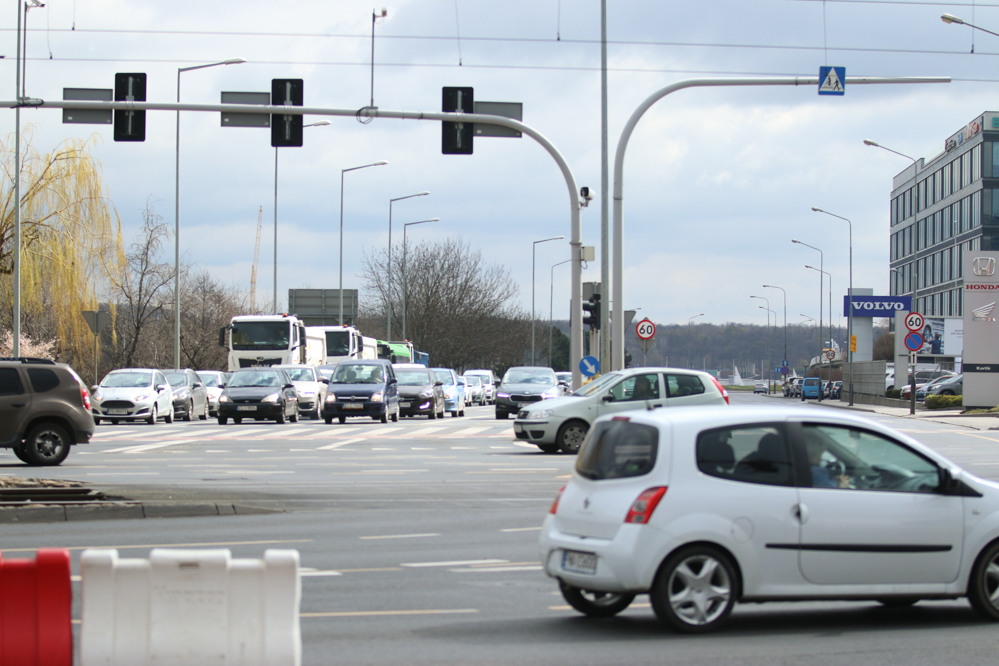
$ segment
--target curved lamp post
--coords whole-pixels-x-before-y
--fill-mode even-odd
[[[561,236],[533,241],[532,250],[532,336],[531,359],[531,366],[535,365],[535,346],[536,315],[535,304],[535,257],[537,244],[552,241],[564,239],[564,235],[559,235]]]
[[[392,274],[391,259],[392,215],[392,205],[397,201],[417,197],[429,195],[430,191],[425,191],[401,197],[390,199],[389,229],[388,240],[388,254],[387,269],[388,281],[386,294],[387,308],[387,319],[386,342],[391,342],[391,325],[392,311],[391,302]]]
[[[344,189],[344,175],[348,172],[375,166],[388,165],[387,161],[382,160],[373,163],[341,170],[340,216],[339,233],[339,290],[338,298],[339,302],[338,325],[343,326],[343,264],[343,211]]]
[[[403,251],[402,274],[403,289],[402,292],[402,339],[407,340],[406,322],[407,310],[407,292],[408,284],[406,278],[407,254],[407,234],[408,226],[417,225],[427,223],[438,222],[440,218],[430,218],[430,219],[407,223],[404,224],[404,244]]]
[[[850,306],[848,309],[848,326],[847,355],[849,367],[849,405],[853,407],[854,401],[853,372],[853,355],[852,314],[853,310],[852,301],[852,274],[852,222],[847,218],[837,215],[816,207],[812,207],[813,211],[825,214],[847,222],[848,226],[849,260],[849,278],[848,295],[847,300]],[[831,308],[830,310],[830,323],[832,318]]]

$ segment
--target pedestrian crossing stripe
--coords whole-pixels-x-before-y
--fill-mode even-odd
[[[841,96],[845,94],[845,67],[832,67],[825,66],[820,67],[819,78],[819,84],[818,95],[837,95]]]

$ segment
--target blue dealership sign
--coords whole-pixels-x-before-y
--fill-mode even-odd
[[[843,316],[864,317],[892,317],[896,311],[911,311],[911,296],[857,296],[851,298],[844,295]],[[853,301],[853,313],[849,311],[849,300]]]

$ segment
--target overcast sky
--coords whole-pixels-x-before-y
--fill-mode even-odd
[[[839,304],[848,282],[847,223],[810,211],[813,205],[853,220],[854,284],[885,295],[888,284],[888,201],[893,176],[909,165],[906,159],[861,143],[867,137],[917,159],[939,154],[946,138],[985,110],[999,107],[999,38],[938,19],[944,11],[999,32],[999,3],[839,0],[700,0],[696,2],[615,0],[608,3],[610,152],[633,109],[657,89],[687,78],[744,76],[816,76],[822,64],[845,66],[848,76],[951,76],[951,84],[848,87],[844,97],[818,96],[815,87],[684,90],[659,102],[637,126],[624,166],[625,307],[661,323],[698,321],[766,323],[767,315],[749,295],[766,296],[783,321],[782,294],[762,283],[786,288],[788,323],[818,316],[819,289],[817,252],[791,243],[792,237],[822,249]],[[278,283],[282,303],[289,288],[337,288],[341,170],[383,159],[390,164],[346,174],[344,288],[358,288],[362,253],[387,247],[389,200],[429,189],[431,195],[395,203],[393,240],[401,239],[402,223],[439,217],[441,222],[409,228],[412,242],[459,236],[515,277],[525,311],[530,310],[532,241],[570,233],[568,196],[562,176],[551,157],[531,139],[476,139],[473,156],[442,156],[439,122],[380,119],[364,126],[352,118],[334,118],[330,126],[305,129],[305,147],[280,149]],[[178,68],[243,56],[248,63],[183,74],[181,100],[192,103],[219,103],[221,91],[269,91],[271,78],[303,78],[308,107],[359,108],[370,103],[371,11],[383,5],[347,0],[334,2],[46,0],[46,7],[29,11],[27,95],[61,100],[63,87],[113,88],[114,72],[147,72],[149,101],[175,101]],[[600,20],[598,0],[511,0],[500,4],[459,0],[393,0],[376,28],[374,102],[380,109],[440,111],[442,85],[474,86],[477,100],[523,102],[525,122],[547,136],[565,156],[579,184],[589,186],[598,196],[582,214],[583,244],[597,246],[597,259],[584,272],[584,280],[600,280]],[[267,130],[222,128],[218,115],[187,113],[181,119],[180,166],[181,249],[185,259],[247,289],[259,207],[264,219],[257,301],[269,300],[273,281],[274,155]],[[27,110],[21,120],[35,125],[35,148],[46,152],[68,137],[103,136],[94,153],[103,166],[106,185],[131,239],[148,199],[165,220],[174,220],[175,113],[149,112],[145,143],[114,143],[109,126],[62,125],[58,110]],[[548,316],[551,266],[570,257],[568,240],[537,245],[536,297],[538,316]],[[11,2],[3,11],[2,88],[13,98],[16,13]],[[554,317],[568,318],[569,264],[555,268]],[[7,133],[14,131],[14,112],[5,110]]]

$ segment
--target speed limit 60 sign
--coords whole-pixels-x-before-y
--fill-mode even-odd
[[[913,331],[921,330],[924,324],[924,319],[923,315],[917,312],[910,312],[905,319],[905,324],[908,330]]]
[[[640,321],[636,326],[636,333],[639,338],[643,340],[650,340],[655,337],[656,331],[656,325],[647,318]]]

